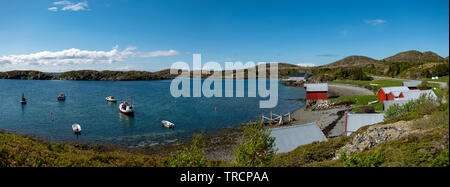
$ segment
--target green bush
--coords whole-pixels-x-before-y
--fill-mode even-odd
[[[244,142],[240,143],[234,150],[235,156],[234,161],[237,165],[245,167],[257,167],[266,166],[273,158],[276,152],[274,145],[275,138],[270,137],[271,130],[263,127],[261,123],[252,123],[243,127],[244,129]]]
[[[192,143],[189,145],[184,146],[183,150],[175,154],[172,154],[169,159],[169,164],[167,164],[171,167],[206,167],[207,165],[207,160],[205,156],[205,143],[203,135],[199,134],[197,134],[193,136]]]
[[[377,167],[381,165],[384,161],[383,159],[377,151],[375,151],[373,152],[363,156],[361,153],[357,152],[352,154],[348,156],[342,153],[341,152],[341,157],[344,163],[344,166],[347,167]]]
[[[385,116],[385,120],[389,120],[409,112],[415,112],[419,114],[420,115],[425,115],[430,114],[440,108],[439,107],[439,106],[435,99],[428,95],[421,95],[418,99],[414,100],[412,100],[402,105],[396,104],[392,105],[386,112]]]

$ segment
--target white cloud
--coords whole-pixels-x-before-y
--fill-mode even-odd
[[[106,63],[110,64],[115,62],[119,62],[123,61],[127,58],[134,57],[143,58],[163,56],[172,56],[180,53],[174,50],[163,51],[147,52],[143,52],[143,54],[150,54],[152,55],[143,56],[139,55],[141,52],[134,52],[135,47],[129,47],[121,51],[116,47],[109,51],[94,51],[82,50],[73,48],[71,49],[54,52],[46,51],[30,54],[18,55],[14,55],[4,56],[0,57],[0,66],[5,64],[16,65],[23,65],[42,66],[46,65],[57,66],[73,65],[84,64],[101,64]]]
[[[167,51],[162,51],[146,52],[139,52],[134,55],[137,57],[146,58],[150,57],[167,56],[173,56],[181,54],[177,51],[173,50],[169,50]]]
[[[297,65],[297,66],[306,67],[315,67],[318,65],[311,63],[300,63],[298,64]]]
[[[50,7],[52,8],[48,8],[48,10],[56,12],[57,10],[58,12],[58,8],[56,7]]]
[[[64,11],[77,11],[88,10],[88,5],[87,0],[81,2],[75,3],[74,3],[70,1],[65,0],[61,1],[53,2],[53,4],[57,6],[61,6],[61,10]],[[56,7],[52,7],[48,9],[51,11],[56,11],[59,9]]]
[[[63,1],[61,1],[53,2],[54,5],[67,5],[74,4],[72,2],[65,0]]]
[[[385,20],[379,19],[376,19],[372,20],[364,20],[364,22],[373,26],[375,26],[386,23],[388,22]]]

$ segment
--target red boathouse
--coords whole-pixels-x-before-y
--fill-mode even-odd
[[[321,83],[317,84],[306,84],[304,85],[306,92],[306,99],[309,100],[324,100],[328,99],[328,84],[326,83]]]
[[[406,92],[409,91],[409,88],[404,86],[401,87],[384,87],[379,89],[377,96],[378,94],[378,101],[383,102],[387,100],[393,100],[396,98],[398,98],[402,96],[400,95],[402,92]]]

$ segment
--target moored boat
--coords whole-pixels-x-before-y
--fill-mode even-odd
[[[134,115],[134,105],[129,104],[126,100],[125,102],[122,102],[119,106],[119,111],[124,114],[129,115]]]
[[[23,92],[20,103],[23,104],[27,104],[27,101],[25,97],[24,98],[24,94]]]
[[[64,93],[60,93],[57,98],[59,102],[60,101],[64,101],[66,98],[65,94]]]
[[[106,101],[111,102],[117,102],[117,98],[116,100],[114,96],[109,96],[105,98]]]
[[[175,124],[172,123],[168,121],[164,120],[162,121],[161,122],[163,127],[167,128],[171,128],[170,129],[175,127]]]
[[[72,127],[73,133],[78,134],[80,134],[82,130],[81,127],[81,125],[77,124],[73,124]]]

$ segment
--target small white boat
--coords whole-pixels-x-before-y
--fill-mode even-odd
[[[82,130],[80,125],[78,124],[73,124],[72,127],[73,132],[76,134],[80,134]]]
[[[119,105],[119,111],[124,114],[129,115],[134,115],[134,105],[130,105],[127,101],[123,102]]]
[[[167,128],[171,128],[170,129],[175,127],[175,124],[172,123],[168,121],[164,120],[161,122],[163,127]]]
[[[117,98],[116,100],[114,96],[109,96],[105,98],[106,101],[111,102],[117,102]]]

